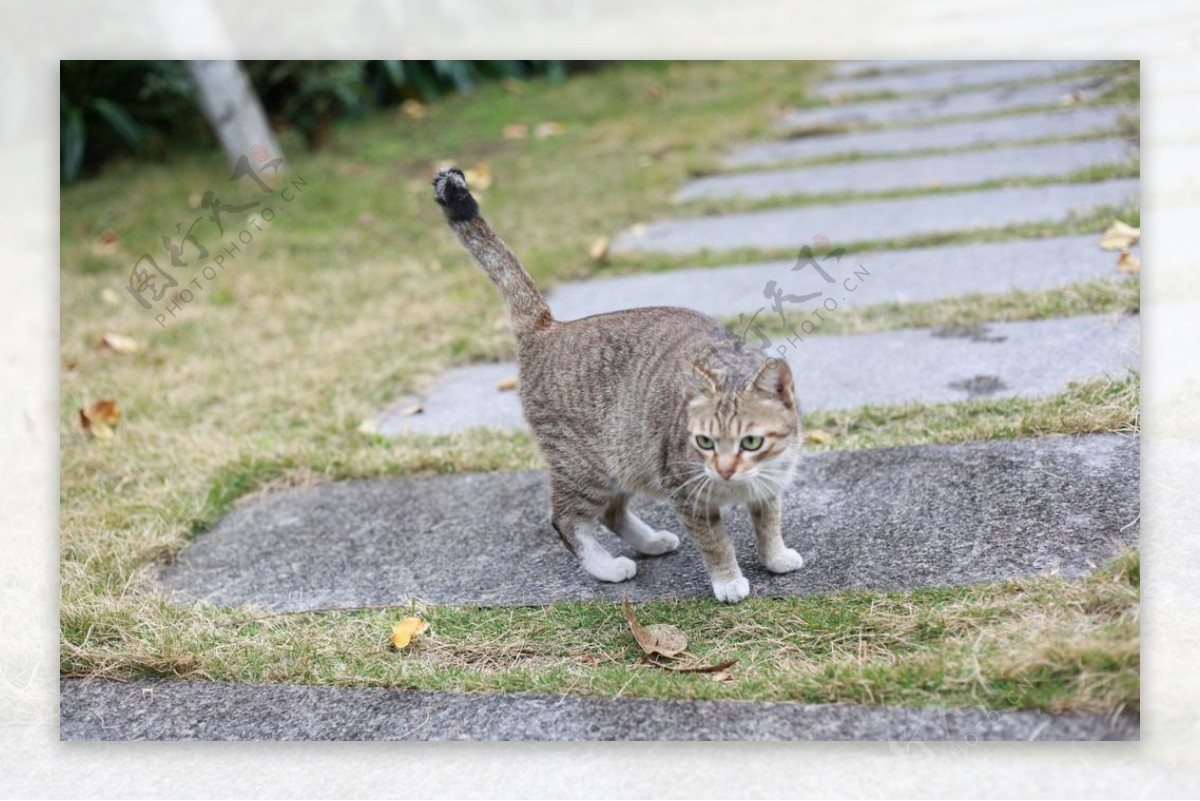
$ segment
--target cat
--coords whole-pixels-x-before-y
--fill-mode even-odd
[[[685,308],[655,307],[613,312],[571,321],[556,321],[529,273],[483,218],[460,170],[440,170],[433,181],[435,197],[457,238],[504,295],[516,341],[522,409],[549,467],[552,527],[586,572],[604,582],[620,582],[634,577],[638,565],[628,557],[612,556],[597,538],[605,527],[643,556],[673,552],[681,544],[677,534],[652,528],[627,509],[635,493],[671,499],[683,527],[702,553],[716,599],[731,603],[743,600],[751,591],[722,522],[721,505],[745,502],[751,513],[759,556],[768,570],[780,574],[800,569],[802,555],[786,546],[781,535],[781,492],[792,480],[800,450],[800,415],[788,362],[769,359],[712,318]]]

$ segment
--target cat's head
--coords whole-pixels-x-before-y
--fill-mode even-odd
[[[783,485],[789,480],[799,449],[800,424],[791,371],[786,361],[771,359],[747,377],[686,362],[682,363],[688,397],[687,418],[689,446],[711,480],[731,484],[757,483]]]

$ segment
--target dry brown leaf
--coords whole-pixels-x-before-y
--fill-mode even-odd
[[[464,177],[468,185],[472,190],[479,191],[483,191],[487,189],[491,186],[493,181],[490,166],[485,162],[481,161],[473,167],[464,170]]]
[[[646,655],[658,654],[668,658],[674,657],[685,650],[687,645],[687,638],[681,630],[671,624],[654,624],[643,627],[637,620],[627,599],[622,603],[622,609],[635,639]]]
[[[98,256],[107,256],[116,253],[118,249],[118,237],[113,231],[105,231],[97,240],[94,244],[92,249],[94,254]]]
[[[593,261],[600,262],[604,261],[608,253],[610,242],[609,237],[601,237],[593,242],[588,251],[588,255]]]
[[[414,119],[422,119],[427,115],[427,111],[425,107],[421,102],[414,99],[407,99],[401,103],[400,108],[402,112]]]
[[[529,130],[527,125],[519,123],[505,125],[502,130],[503,138],[510,140],[523,140],[528,138],[529,134]]]
[[[1115,220],[1104,233],[1100,241],[1100,248],[1107,250],[1126,250],[1137,242],[1140,238],[1140,228],[1135,228],[1119,220]]]
[[[1140,259],[1127,250],[1122,250],[1117,262],[1117,266],[1120,271],[1127,274],[1140,274]]]
[[[139,351],[139,345],[132,337],[112,332],[108,332],[102,335],[98,343],[98,348],[102,350],[109,350],[119,354],[131,354]]]
[[[97,400],[85,408],[79,410],[81,427],[99,439],[110,439],[113,435],[113,429],[121,419],[121,412],[117,408],[115,399]]]
[[[719,671],[711,675],[711,679],[714,681],[725,682],[732,682],[733,679],[732,674],[727,671]]]
[[[498,382],[496,386],[498,391],[510,391],[516,389],[518,386],[518,379],[514,377],[508,377]]]
[[[545,121],[537,125],[534,130],[534,136],[538,139],[544,139],[562,134],[566,128],[560,123],[552,121]]]
[[[723,673],[728,677],[727,669],[734,665],[739,659],[732,659],[716,664],[704,666],[678,666],[666,665],[658,662],[648,655],[643,661],[665,670],[678,673],[710,673],[714,674]]]
[[[834,438],[830,432],[818,429],[812,429],[805,432],[805,441],[811,444],[826,445],[832,443]]]
[[[397,649],[401,649],[409,645],[413,637],[424,632],[429,628],[429,624],[420,618],[414,617],[407,617],[394,624],[390,639],[393,646]]]

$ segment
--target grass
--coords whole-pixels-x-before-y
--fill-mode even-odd
[[[1014,290],[1006,293],[990,294],[977,293],[937,301],[915,302],[894,302],[858,307],[839,308],[835,313],[826,313],[819,322],[809,314],[785,312],[783,321],[777,314],[761,314],[756,320],[762,333],[772,339],[793,335],[806,320],[816,328],[804,336],[863,333],[910,328],[1033,320],[1097,314],[1137,314],[1140,310],[1140,281],[1134,278],[1122,279],[1096,279],[1059,288],[1037,291]],[[727,318],[722,321],[741,334],[737,318]]]
[[[331,149],[307,155],[292,132],[281,134],[292,178],[308,182],[237,255],[162,326],[154,319],[171,296],[147,313],[122,288],[139,254],[154,250],[167,268],[160,238],[195,218],[203,191],[218,188],[227,204],[256,199],[254,187],[225,183],[230,168],[218,154],[181,154],[162,164],[116,164],[94,179],[63,189],[61,213],[61,670],[66,675],[167,676],[232,680],[653,695],[955,703],[1054,709],[1129,709],[1137,700],[1136,585],[1121,568],[1080,581],[1042,578],[977,588],[820,596],[721,607],[706,600],[639,605],[646,621],[669,619],[687,629],[698,658],[740,658],[730,683],[639,666],[611,605],[558,604],[539,610],[420,608],[434,623],[434,635],[409,652],[390,653],[382,646],[397,609],[264,617],[251,610],[168,604],[151,573],[241,499],[280,488],[343,478],[537,467],[541,462],[528,434],[485,432],[388,440],[359,431],[362,420],[455,363],[504,358],[512,351],[498,296],[461,254],[429,196],[428,178],[441,159],[489,166],[495,182],[481,197],[484,210],[543,286],[603,273],[668,268],[668,262],[618,257],[601,264],[586,257],[593,240],[656,214],[690,173],[715,162],[728,143],[761,136],[777,103],[800,104],[812,65],[773,63],[620,65],[555,86],[540,82],[492,86],[430,106],[424,119],[389,113],[337,128]],[[1053,398],[863,409],[807,416],[806,424],[833,434],[825,448],[850,448],[1138,428],[1137,380],[1078,385]],[[1101,230],[1112,218],[1094,215],[1060,224],[948,235],[924,243]],[[123,415],[112,440],[98,440],[80,429],[77,410],[101,398],[115,398]],[[551,121],[564,125],[561,136],[505,140],[504,125]],[[227,236],[200,235],[211,252],[247,226],[251,213],[227,216]],[[121,355],[96,344],[108,331],[132,336],[141,349]],[[1091,300],[1011,299],[1006,314],[1048,303],[1102,303]],[[867,325],[886,326],[900,312],[877,310]],[[199,272],[175,267],[183,289]]]

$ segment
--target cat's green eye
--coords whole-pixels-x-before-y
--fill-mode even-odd
[[[741,443],[742,450],[747,451],[757,451],[763,444],[763,437],[759,436],[747,436],[742,438]]]
[[[697,435],[695,439],[696,443],[701,449],[708,450],[713,450],[715,447],[715,443],[711,438],[704,435]]]

